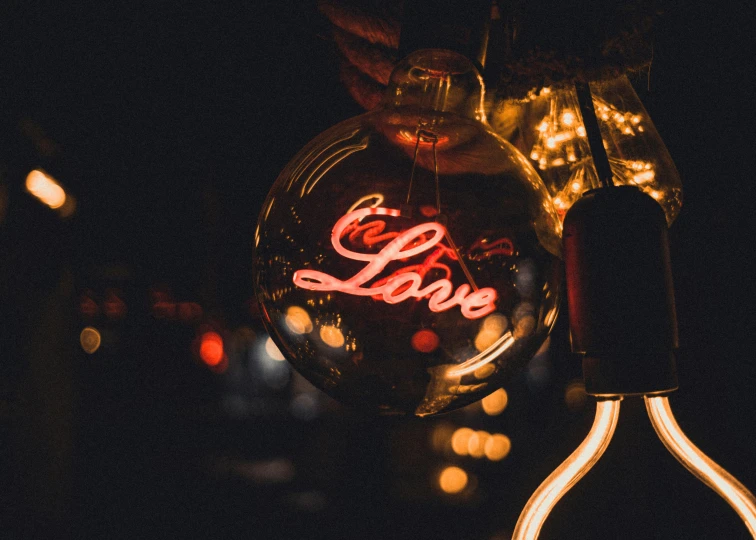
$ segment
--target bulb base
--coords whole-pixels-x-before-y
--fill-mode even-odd
[[[573,352],[582,354],[586,389],[589,394],[604,396],[663,393],[677,388],[674,350],[678,347],[677,329],[666,222],[663,210],[656,201],[633,186],[617,186],[589,191],[573,205],[565,217],[563,239],[569,312]]]
[[[675,352],[640,352],[636,354],[615,356],[606,355],[602,357],[584,356],[582,361],[584,382],[587,394],[599,397],[628,396],[635,395],[659,395],[674,391],[678,388]]]

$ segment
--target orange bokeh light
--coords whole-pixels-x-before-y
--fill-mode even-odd
[[[66,194],[62,187],[50,176],[39,170],[33,170],[27,175],[26,182],[26,187],[29,192],[52,209],[57,209],[63,206],[66,201]]]
[[[443,469],[438,478],[439,486],[445,493],[454,494],[461,492],[468,485],[468,476],[466,472],[459,467],[453,466],[448,466]]]
[[[215,332],[207,332],[202,335],[199,350],[199,354],[202,361],[209,366],[213,367],[219,365],[223,361],[225,354],[224,355],[223,341],[220,335]]]
[[[325,325],[320,328],[319,334],[324,343],[329,346],[335,348],[339,348],[343,346],[345,342],[344,336],[340,329],[331,325]]]
[[[203,312],[202,308],[197,302],[181,302],[176,304],[178,318],[183,321],[191,321],[201,319]]]
[[[101,334],[96,328],[90,327],[85,327],[80,334],[80,343],[84,351],[89,354],[95,353],[99,348],[101,344]]]
[[[485,442],[484,451],[487,458],[492,461],[499,461],[505,458],[509,453],[511,449],[511,440],[506,435],[500,434],[494,434]]]
[[[501,414],[507,406],[508,402],[508,394],[502,387],[481,400],[481,404],[484,411],[487,415],[494,416]]]
[[[457,454],[463,456],[468,455],[468,448],[469,442],[475,432],[471,429],[466,427],[461,427],[454,432],[451,439],[452,450]]]

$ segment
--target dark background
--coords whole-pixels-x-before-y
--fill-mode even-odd
[[[251,298],[252,239],[258,210],[277,173],[303,144],[330,125],[360,112],[339,83],[336,57],[314,5],[287,0],[273,3],[19,3],[0,10],[0,538],[507,538],[529,494],[579,442],[592,422],[593,406],[565,407],[565,385],[580,373],[566,353],[564,322],[557,328],[545,380],[534,378],[532,369],[507,386],[511,404],[501,416],[486,417],[474,408],[436,420],[366,418],[323,399],[294,377],[284,386],[260,384],[252,368],[254,353],[239,355],[246,370],[214,373],[198,361],[194,344],[202,331],[213,328],[242,350],[265,341]],[[756,384],[752,185],[753,150],[751,60],[746,47],[753,5],[671,2],[656,34],[650,84],[638,89],[683,178],[685,205],[670,231],[680,333],[680,389],[671,400],[681,426],[695,443],[746,485],[756,489]],[[748,538],[733,510],[668,456],[649,425],[640,401],[626,400],[613,444],[593,471],[559,503],[544,528],[542,538]],[[434,450],[428,441],[438,425],[502,431],[512,439],[512,453],[501,462],[487,463]],[[28,195],[22,184],[33,167],[43,167],[77,198],[76,214],[65,221]],[[434,487],[433,476],[446,462],[465,467],[474,481],[462,497],[446,496]],[[173,301],[199,303],[203,315],[187,320],[155,315],[154,292],[168,291]],[[103,346],[87,356],[78,344],[79,331],[89,324],[102,330]],[[107,315],[111,292],[126,305],[125,314]],[[100,306],[88,316],[80,306],[87,297]],[[313,406],[303,412],[294,405],[297,397]]]

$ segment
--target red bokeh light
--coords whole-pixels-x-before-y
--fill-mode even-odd
[[[127,311],[127,307],[124,301],[119,296],[117,292],[109,288],[106,292],[106,297],[103,303],[103,308],[106,316],[111,319],[120,319],[124,317]]]
[[[83,294],[80,298],[80,302],[79,307],[81,313],[86,316],[91,317],[98,315],[100,311],[99,307],[95,301],[91,297],[91,292]]]
[[[423,329],[416,332],[411,339],[411,345],[416,350],[423,353],[429,353],[435,350],[439,344],[439,337],[434,331],[427,329]]]
[[[223,341],[220,335],[215,332],[207,332],[202,335],[200,342],[199,355],[202,361],[207,365],[211,367],[218,366],[224,360],[225,354],[224,355]]]
[[[183,321],[195,321],[201,318],[203,314],[202,306],[195,302],[181,302],[175,305],[178,314],[178,318]]]
[[[424,205],[420,207],[420,212],[423,216],[428,217],[432,217],[437,216],[438,212],[436,208],[430,205]]]

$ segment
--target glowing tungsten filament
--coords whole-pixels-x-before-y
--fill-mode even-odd
[[[692,443],[684,434],[675,420],[667,396],[657,397],[645,396],[646,406],[651,422],[659,437],[673,456],[696,477],[715,491],[736,511],[746,525],[752,537],[756,538],[756,499],[751,492],[730,474],[714,462]]]
[[[593,100],[594,106],[598,117],[612,128],[623,135],[634,136],[638,132],[643,132],[642,119],[640,115],[627,112],[622,112],[602,99],[594,95]]]
[[[530,498],[519,517],[512,540],[536,540],[548,515],[560,498],[589,471],[605,451],[614,433],[618,420],[620,401],[616,399],[597,402],[596,415],[593,425],[587,437],[581,444],[539,487]]]
[[[570,108],[559,103],[557,97],[550,99],[549,114],[537,125],[538,137],[530,153],[531,159],[538,162],[538,166],[541,170],[545,170],[549,167],[558,167],[577,160],[575,145],[580,144],[577,140],[585,136],[585,131],[583,127],[578,121],[577,113]]]
[[[511,540],[536,540],[548,515],[560,498],[589,471],[602,455],[609,443],[616,427],[619,411],[619,398],[597,402],[596,416],[592,428],[584,441],[538,488],[529,500],[520,515]],[[756,539],[756,499],[747,488],[704,454],[683,433],[675,420],[667,396],[643,396],[651,422],[659,437],[673,456],[696,477],[719,494],[740,516],[752,537]]]

